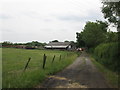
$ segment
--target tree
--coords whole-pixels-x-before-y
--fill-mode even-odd
[[[70,42],[67,40],[63,41],[66,42]]]
[[[54,40],[51,42],[60,42],[58,40]]]
[[[105,20],[105,22],[97,20],[96,19],[96,23],[99,24],[99,28],[101,28],[103,32],[105,32],[106,34],[107,30],[108,24]]]
[[[46,43],[41,43],[37,41],[34,41],[26,43],[27,46],[44,46],[45,44]]]
[[[79,47],[84,47],[85,45],[85,43],[82,39],[82,32],[80,33],[77,32],[76,34],[77,36],[76,35],[77,41],[76,46]]]
[[[6,41],[2,43],[2,47],[3,46],[13,45],[13,43],[8,41]]]
[[[105,42],[106,37],[107,29],[108,26],[106,22],[98,21],[94,22],[87,22],[83,30],[82,35],[82,39],[80,40],[83,40],[87,46],[88,48],[97,46],[99,44]]]
[[[118,32],[120,29],[120,1],[118,2],[101,2],[103,3],[102,12],[104,15],[105,19],[108,19],[109,22],[115,24],[113,25],[117,25]]]
[[[116,32],[108,31],[106,35],[107,35],[106,43],[107,41],[108,43],[111,42],[118,42],[118,32]]]

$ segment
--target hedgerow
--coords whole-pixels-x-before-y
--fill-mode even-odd
[[[96,60],[104,65],[108,68],[114,71],[116,71],[120,70],[118,63],[119,63],[119,56],[120,58],[119,54],[120,56],[118,48],[119,43],[117,42],[113,42],[115,43],[109,43],[101,44],[96,47],[94,51],[94,56]]]

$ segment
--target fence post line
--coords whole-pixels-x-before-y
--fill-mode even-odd
[[[53,63],[55,59],[55,54],[52,61],[52,63]]]
[[[47,57],[44,53],[43,60],[43,70],[45,68],[46,60]]]
[[[24,72],[26,70],[31,59],[30,57],[29,57],[24,69]]]

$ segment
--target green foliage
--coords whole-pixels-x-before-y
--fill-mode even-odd
[[[116,73],[108,69],[103,65],[97,62],[96,61],[95,59],[91,58],[91,59],[93,63],[94,65],[95,63],[95,65],[98,69],[98,70],[102,72],[106,79],[113,87],[118,88],[119,85],[120,87],[120,83],[118,83],[119,77],[118,78],[118,73]]]
[[[51,42],[60,42],[58,40],[54,40]]]
[[[46,43],[41,43],[37,41],[34,41],[26,43],[14,43],[7,41],[6,41],[2,43],[3,48],[5,46],[11,46],[24,45],[28,47],[32,47],[39,46],[37,47],[41,46],[42,46],[42,47],[46,45]]]
[[[107,44],[109,42],[117,42],[118,40],[118,32],[116,32],[108,31],[106,35],[107,38],[106,39]]]
[[[76,35],[77,41],[76,45],[77,44],[76,46],[79,47],[85,47],[85,43],[82,39],[82,32],[80,33],[77,32],[76,34],[77,36]]]
[[[8,41],[6,41],[2,43],[2,47],[3,46],[13,45],[14,44]]]
[[[107,31],[107,26],[108,26],[106,22],[98,21],[94,22],[87,22],[83,30],[82,37],[82,39],[89,48],[92,47],[94,47],[105,41],[106,37],[106,35],[105,35]]]
[[[70,42],[67,40],[63,41],[66,42]]]
[[[96,48],[89,48],[88,52],[90,53],[94,53],[94,49]]]
[[[99,45],[95,48],[94,53],[96,60],[104,65],[110,69],[116,71],[120,70],[119,66],[118,65],[118,61],[119,63],[118,59],[119,61],[120,59],[118,48],[118,42],[114,42],[116,43],[111,43],[101,44]]]
[[[103,3],[102,12],[103,13],[105,18],[109,20],[107,21],[114,23],[116,25],[120,25],[119,16],[120,18],[120,2],[101,2]]]
[[[46,43],[41,43],[37,41],[31,41],[33,42],[29,42],[24,45],[31,46],[44,46],[45,44]]]
[[[2,49],[3,53],[2,51],[3,71],[3,88],[29,88],[34,87],[39,84],[44,80],[47,75],[50,75],[55,73],[61,70],[74,61],[77,56],[77,54],[73,52],[64,51],[50,50],[32,50],[20,49],[8,48],[4,48]],[[45,70],[42,69],[43,61],[43,55],[46,54],[47,58],[45,68]],[[28,66],[28,67],[25,72],[23,72],[25,65],[27,62],[29,57],[31,57],[31,60]],[[56,55],[54,62],[52,64],[52,60],[54,55]],[[60,56],[61,54],[61,60],[59,60]]]

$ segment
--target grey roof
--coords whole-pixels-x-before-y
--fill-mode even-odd
[[[51,42],[49,43],[44,47],[49,48],[65,48],[69,46],[70,44],[70,42]]]
[[[49,45],[52,46],[50,45],[59,46],[64,46],[65,44],[65,46],[70,44],[70,42],[51,42],[47,44]]]

